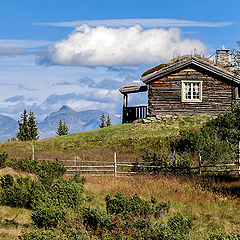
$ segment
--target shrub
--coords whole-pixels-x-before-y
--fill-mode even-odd
[[[5,174],[7,175],[4,175],[1,177],[0,178],[1,185],[2,189],[5,189],[10,187],[13,186],[14,182],[14,178],[9,174]]]
[[[240,234],[238,233],[227,234],[219,233],[211,233],[208,239],[209,240],[239,240],[240,238]]]
[[[35,224],[39,227],[55,227],[62,221],[64,221],[65,215],[63,208],[58,205],[54,205],[56,204],[51,200],[44,202],[38,202],[40,203],[36,206],[31,215],[31,217],[34,223]]]
[[[192,221],[189,219],[184,218],[182,214],[180,213],[176,213],[174,216],[169,218],[167,222],[166,231],[167,229],[166,234],[168,236],[168,240],[169,239],[177,240],[188,239],[188,235],[193,225]]]
[[[112,198],[108,195],[105,197],[107,213],[110,214],[120,214],[118,213],[125,214],[131,214],[134,216],[146,216],[151,214],[152,212],[152,205],[151,203],[147,201],[142,199],[136,194],[132,197],[127,196],[119,192]]]
[[[54,239],[59,240],[63,240],[67,238],[63,238],[62,233],[59,231],[55,229],[54,230],[54,231],[52,230],[36,229],[37,230],[27,231],[22,232],[20,236],[19,237],[20,240],[53,240]]]
[[[148,149],[145,149],[145,152],[142,156],[142,160],[144,165],[152,166],[156,166],[163,167],[162,169],[160,168],[148,168],[144,169],[144,171],[157,173],[157,172],[167,170],[163,168],[170,167],[169,158],[170,155],[169,152],[163,151],[162,150],[150,149],[146,148]],[[141,172],[141,169],[137,169],[140,170]]]
[[[17,170],[19,170],[32,173],[37,173],[39,165],[38,161],[36,159],[32,159],[32,157],[25,157],[23,158],[11,158],[9,162],[8,161],[8,166],[9,166]]]
[[[8,154],[4,152],[1,154],[0,155],[0,168],[5,168],[6,167],[6,163],[8,158]]]
[[[50,162],[45,161],[39,164],[38,170],[38,174],[40,182],[48,189],[49,189],[55,179],[57,179],[62,178],[64,174],[66,171],[66,169],[63,164],[59,163],[57,159],[55,160],[56,161]]]
[[[31,208],[31,202],[33,186],[33,181],[28,177],[26,178],[20,177],[15,180],[17,181],[13,181],[13,177],[9,175],[4,175],[1,179],[1,185],[3,186],[1,199],[2,203],[9,206],[18,207],[22,207]]]
[[[151,215],[158,217],[160,217],[169,211],[170,206],[170,202],[167,203],[163,202],[158,202],[157,199],[156,199],[152,197],[151,201],[149,201],[142,199],[136,194],[134,196],[130,197],[125,195],[120,192],[116,193],[112,199],[110,196],[111,195],[107,195],[105,199],[106,203],[106,209],[108,214],[120,214],[124,217],[147,217]]]
[[[68,207],[75,208],[79,206],[83,203],[84,198],[83,194],[84,190],[83,185],[82,183],[78,183],[74,181],[70,180],[57,180],[53,185],[50,191],[50,195],[52,199],[58,203],[58,205],[62,205]]]
[[[83,223],[88,229],[90,228],[94,230],[101,229],[111,229],[112,227],[111,217],[109,216],[97,209],[89,208],[91,207],[85,207],[87,208],[83,208],[83,214],[82,212],[83,219]]]

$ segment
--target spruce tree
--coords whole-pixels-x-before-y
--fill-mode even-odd
[[[105,115],[103,113],[100,117],[100,122],[99,127],[102,128],[106,127],[105,121],[106,121]]]
[[[63,123],[61,119],[59,120],[59,124],[56,134],[58,135],[56,136],[68,135],[69,133],[68,127],[67,126],[65,122]]]
[[[30,140],[37,140],[39,138],[38,134],[38,130],[37,126],[36,119],[32,111],[31,110],[29,115],[28,122],[28,128]]]
[[[28,124],[28,117],[26,109],[24,109],[24,111],[21,115],[22,122],[18,121],[19,128],[19,132],[18,132],[16,137],[20,140],[22,141],[26,141],[30,140]]]
[[[21,117],[22,121],[18,121],[19,128],[19,132],[18,132],[16,137],[20,140],[23,141],[36,140],[39,138],[38,134],[38,130],[37,126],[36,119],[32,111],[30,111],[30,115],[28,117],[27,112],[25,108],[24,111],[21,115]]]
[[[63,134],[61,135],[68,135],[69,134],[69,130],[65,122],[63,124]]]
[[[111,126],[111,120],[109,115],[108,115],[106,123],[106,126]]]

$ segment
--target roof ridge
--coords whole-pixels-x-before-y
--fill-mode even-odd
[[[155,80],[156,77],[160,75],[161,77],[170,73],[175,70],[181,69],[187,66],[187,65],[194,64],[208,71],[212,72],[217,75],[221,75],[223,77],[227,79],[235,82],[240,85],[240,76],[233,73],[213,64],[202,59],[193,56],[189,56],[174,63],[166,66],[163,68],[147,75],[140,78],[141,81],[146,84],[154,80]]]

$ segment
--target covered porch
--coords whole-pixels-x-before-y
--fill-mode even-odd
[[[137,119],[144,118],[148,117],[147,116],[147,106],[139,105],[141,106],[128,106],[128,94],[133,93],[147,92],[147,86],[145,85],[126,85],[128,86],[124,86],[118,90],[123,94],[123,108],[122,119],[122,123],[130,123]]]

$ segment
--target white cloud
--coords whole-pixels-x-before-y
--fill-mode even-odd
[[[181,30],[177,28],[163,29],[150,29],[144,30],[141,26],[137,25],[127,28],[110,28],[102,26],[92,28],[85,24],[84,24],[69,35],[67,39],[57,42],[49,49],[48,53],[39,60],[39,63],[44,64],[74,65],[85,66],[95,66],[102,65],[106,66],[123,65],[150,64],[168,60],[177,55],[192,54],[195,48],[200,53],[204,54],[208,50],[205,44],[198,40],[181,38]]]
[[[0,39],[0,48],[31,48],[44,47],[49,45],[50,43],[51,45],[51,41],[41,40],[30,40],[8,39]]]
[[[184,20],[176,19],[160,18],[158,19],[119,19],[97,20],[83,20],[77,21],[63,22],[59,22],[33,23],[36,25],[42,25],[60,27],[77,27],[83,24],[86,24],[92,27],[100,26],[103,25],[109,27],[127,27],[132,26],[138,24],[146,28],[165,27],[221,27],[233,24],[230,22],[206,22],[196,21]]]

